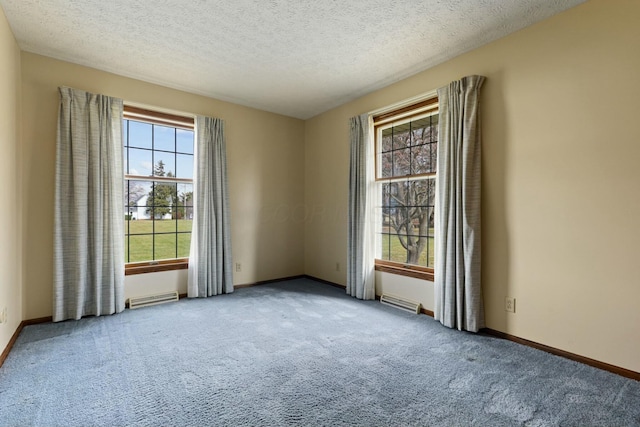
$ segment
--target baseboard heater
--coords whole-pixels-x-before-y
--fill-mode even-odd
[[[380,298],[381,303],[416,314],[418,314],[420,311],[421,304],[395,296],[387,294],[383,294]]]
[[[159,294],[129,298],[129,308],[132,309],[165,303],[167,302],[178,301],[179,295],[177,291],[172,292],[160,293]]]

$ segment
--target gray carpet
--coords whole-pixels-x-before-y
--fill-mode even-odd
[[[0,426],[290,426],[558,426],[640,426],[640,383],[504,340],[448,330],[429,317],[413,315],[373,302],[362,302],[346,296],[342,290],[304,279],[236,290],[234,294],[199,300],[188,300],[125,312],[121,315],[25,327],[0,372]]]

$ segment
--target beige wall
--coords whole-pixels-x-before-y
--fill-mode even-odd
[[[0,353],[3,351],[22,319],[22,278],[21,269],[22,249],[21,234],[22,218],[20,184],[20,147],[19,143],[20,91],[20,52],[1,8],[0,9],[0,154],[0,199],[2,203],[0,210],[0,315],[6,307],[7,321],[0,325]]]
[[[346,262],[346,223],[348,168],[348,118],[428,92],[466,75],[479,74],[488,77],[482,92],[483,132],[483,282],[488,327],[635,371],[640,371],[640,282],[635,268],[640,240],[640,128],[637,124],[640,93],[640,56],[638,52],[640,4],[637,0],[592,0],[552,18],[307,121],[306,126],[306,203],[325,214],[306,224],[305,271],[310,275],[345,284],[345,273],[335,271],[335,262]],[[504,296],[517,298],[517,314],[509,314],[504,311]],[[427,296],[407,291],[428,306]]]
[[[122,98],[127,101],[179,111],[213,116],[225,119],[232,223],[232,246],[234,261],[242,264],[242,271],[234,274],[234,283],[239,284],[303,274],[303,223],[288,217],[276,217],[271,213],[277,208],[283,209],[302,206],[304,202],[304,127],[303,121],[203,97],[28,53],[22,52],[22,72],[25,228],[24,243],[26,252],[24,285],[25,319],[51,315],[52,281],[52,236],[56,125],[58,102],[58,87],[62,85]],[[186,288],[184,273],[170,272],[126,277],[126,295],[143,295],[170,288],[182,291]]]

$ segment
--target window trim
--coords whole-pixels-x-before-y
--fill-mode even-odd
[[[433,268],[401,263],[386,260],[382,260],[375,258],[375,270],[392,274],[421,279],[434,282],[435,273]]]
[[[125,276],[130,275],[134,275],[155,272],[188,269],[188,258],[178,258],[174,259],[153,261],[147,261],[141,262],[125,263]]]
[[[375,173],[375,182],[386,181],[390,181],[407,179],[408,177],[417,179],[427,177],[435,176],[436,172],[425,173],[421,174],[409,174],[390,177],[378,177],[379,165],[379,154],[381,154],[378,149],[378,132],[379,128],[392,126],[396,122],[401,122],[412,121],[414,118],[425,115],[426,118],[431,113],[438,111],[438,107],[437,98],[435,104],[432,102],[425,104],[430,108],[422,109],[413,113],[400,116],[391,116],[392,113],[386,113],[387,120],[377,123],[375,117],[373,122],[374,138]],[[404,107],[402,111],[411,107]]]
[[[161,112],[133,106],[125,104],[123,110],[123,119],[149,123],[182,129],[195,131],[195,117],[185,116]],[[125,276],[165,271],[188,269],[188,265],[189,258],[171,258],[173,259],[156,260],[137,262],[125,262]],[[178,178],[154,177],[123,174],[130,180],[142,180],[147,181],[151,178],[155,181],[178,182],[193,182],[193,179],[183,178]]]
[[[410,120],[416,117],[429,113],[435,112],[439,113],[439,100],[436,94],[425,100],[379,114],[373,116],[374,146],[375,170],[375,176],[374,181],[377,185],[382,182],[389,182],[406,180],[407,178],[414,179],[427,178],[436,176],[438,172],[433,172],[421,174],[409,174],[402,176],[397,176],[388,178],[378,177],[378,164],[379,160],[378,141],[378,129],[383,126],[387,127],[394,122]],[[426,267],[375,258],[374,263],[375,270],[392,274],[425,280],[433,282],[435,278],[435,270],[431,267]]]
[[[192,117],[160,112],[143,108],[130,106],[125,104],[124,106],[123,119],[146,122],[161,125],[189,130],[194,130],[195,126],[195,119]]]

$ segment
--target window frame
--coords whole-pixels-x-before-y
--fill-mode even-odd
[[[396,176],[383,178],[378,176],[379,168],[379,154],[381,154],[379,147],[379,129],[392,123],[417,117],[427,114],[439,113],[439,101],[436,95],[425,100],[406,106],[378,114],[373,116],[373,127],[374,137],[373,137],[375,165],[375,183],[378,187],[379,192],[383,182],[389,182],[398,181],[404,178],[431,178],[436,179],[437,171],[433,172],[418,174],[407,174],[403,176]],[[434,281],[435,275],[435,268],[380,259],[376,253],[374,265],[375,270],[388,273],[430,281]]]
[[[129,120],[194,131],[194,162],[195,160],[195,118],[191,117],[157,111],[125,104],[123,110],[123,120]],[[165,271],[188,269],[188,257],[177,258],[136,262],[125,262],[125,276]],[[159,181],[192,183],[194,179],[182,178],[171,178],[161,177],[132,175],[124,173],[123,179],[128,180]]]

